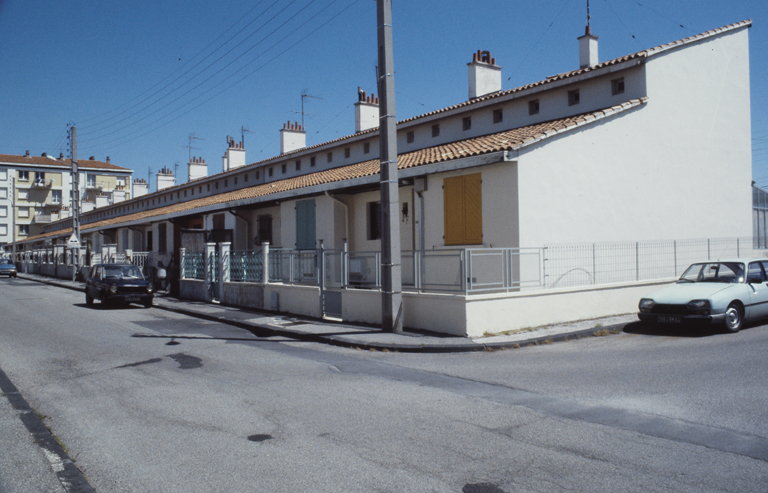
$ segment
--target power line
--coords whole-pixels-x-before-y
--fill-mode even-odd
[[[243,81],[262,69],[270,63],[280,57],[291,49],[311,36],[362,0],[353,0],[349,5],[289,46],[285,49],[230,85],[193,107],[169,120],[149,130],[130,139],[122,141],[119,145],[123,145],[133,141],[139,138],[152,133],[158,129],[178,119],[205,104]],[[266,50],[265,53],[286,39],[310,20],[309,19],[279,41]],[[119,142],[119,139],[101,145],[102,149],[115,142]],[[213,87],[217,87],[227,80],[234,76],[236,72]],[[254,61],[262,56],[263,54],[257,57]],[[207,92],[214,88],[210,88]],[[331,3],[336,3],[337,0]]]

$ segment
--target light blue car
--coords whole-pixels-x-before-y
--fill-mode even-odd
[[[722,323],[729,332],[738,332],[746,322],[768,317],[768,259],[764,258],[709,261],[697,263],[690,266],[675,284],[654,292],[640,300],[638,317],[643,321],[668,324],[711,323]]]

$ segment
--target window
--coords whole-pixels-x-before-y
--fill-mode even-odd
[[[407,131],[406,137],[407,143],[413,143],[415,139],[413,131],[409,131],[408,133]]]
[[[18,180],[21,181],[29,181],[29,172],[27,171],[21,170],[19,171],[18,172]]]
[[[96,176],[92,174],[87,174],[86,179],[87,183],[86,184],[87,187],[91,188],[95,188],[96,186]]]
[[[300,160],[296,160],[295,163],[295,167],[296,171],[300,171],[301,169],[301,162]]]
[[[351,154],[351,149],[348,147],[347,146],[344,150],[344,152],[345,158],[349,158]]]
[[[51,202],[54,204],[60,204],[62,201],[62,191],[60,190],[53,190],[51,193]]]
[[[187,195],[187,190],[184,190],[184,196],[186,199]],[[194,192],[192,189],[192,193]]]
[[[234,177],[234,185],[237,185],[238,183],[238,177],[236,177],[238,176]]]
[[[333,154],[332,152],[328,152],[327,155],[327,162],[330,163],[332,162],[333,158]]]
[[[28,200],[28,190],[24,189],[20,189],[19,191],[18,189],[18,199],[21,200]]]
[[[482,182],[480,173],[443,179],[444,211],[444,245],[459,245],[482,244],[483,239],[482,226]]]
[[[158,226],[158,252],[167,252],[167,223],[160,223]]]
[[[367,205],[367,236],[368,240],[374,240],[381,239],[381,207],[380,202],[369,202]]]
[[[497,109],[493,111],[493,123],[499,123],[503,121],[503,110],[501,109]]]
[[[370,143],[365,141],[363,149],[364,154],[368,154],[370,151]]]
[[[28,218],[30,213],[29,211],[29,207],[19,207],[18,212],[18,217],[23,218]]]
[[[202,186],[200,186],[199,189],[199,193],[202,193]]]
[[[763,269],[761,263],[757,262],[751,262],[748,267],[748,272],[747,276],[748,282],[752,282],[754,280],[759,280],[760,284],[766,281],[765,272],[764,274]]]
[[[0,226],[0,236],[6,236],[7,234],[7,225],[3,224],[1,225]]]
[[[464,117],[462,121],[462,126],[463,130],[470,130],[471,128],[471,117]]]
[[[19,225],[19,235],[29,235],[29,229],[30,229],[29,225],[25,225]]]
[[[270,177],[274,176],[273,175],[273,169],[271,166],[268,171],[269,178]]]
[[[616,95],[623,94],[625,86],[624,85],[624,79],[623,77],[621,78],[615,79],[611,81],[612,91],[612,95]]]
[[[311,167],[315,167],[316,162],[315,161],[315,156],[312,156],[310,159],[310,165]]]
[[[7,217],[7,206],[0,206],[0,217]]]
[[[432,136],[433,138],[439,136],[440,134],[440,128],[439,124],[434,124],[436,125],[432,125]]]
[[[260,173],[261,172],[257,171],[256,172],[255,180],[256,179],[258,180],[260,177]]]
[[[287,166],[286,164],[282,164],[281,167],[281,171],[284,175],[287,171]]]
[[[0,199],[7,199],[7,191],[8,189],[4,187],[0,187]]]
[[[568,91],[568,102],[569,106],[579,104],[580,100],[580,94],[578,89],[574,90]]]
[[[246,173],[244,176],[244,182],[248,182],[249,175]]]
[[[45,180],[45,172],[34,172],[35,180],[36,181],[41,180]]]
[[[219,183],[218,181],[213,185],[215,185],[215,189],[218,189],[219,187]]]
[[[262,243],[267,242],[272,243],[272,215],[261,215],[257,217],[257,231],[256,244],[259,245]]]
[[[207,184],[207,191],[210,192],[210,184],[211,183]]]
[[[1,170],[0,171],[0,181],[6,181],[7,179],[7,170],[3,169]]]
[[[528,102],[528,109],[529,115],[534,115],[539,113],[539,100],[537,99]]]
[[[228,179],[225,179],[224,182],[224,187],[227,187],[228,185]]]

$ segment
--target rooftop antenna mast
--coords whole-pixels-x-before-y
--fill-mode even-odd
[[[302,128],[305,128],[304,121],[304,115],[305,117],[304,108],[304,102],[305,98],[311,98],[320,100],[324,99],[322,98],[310,95],[307,94],[307,90],[306,89],[302,92],[301,99],[301,108],[302,120],[301,125],[302,123]]]
[[[189,142],[187,146],[183,146],[189,149],[189,162],[191,162],[192,158],[191,153],[193,149],[197,150],[201,150],[200,148],[194,147],[193,146],[193,140],[204,140],[204,138],[202,138],[196,137],[194,132],[193,132],[189,134],[188,142]]]
[[[153,173],[152,174],[151,168],[152,167],[148,166],[148,174],[147,187],[148,191],[151,184],[151,177]]]
[[[591,18],[590,11],[589,0],[587,0],[587,26],[589,29],[590,25]]]
[[[254,133],[247,128],[243,126],[241,126],[241,142],[244,149],[244,134],[247,133]]]

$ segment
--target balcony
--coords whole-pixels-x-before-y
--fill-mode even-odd
[[[35,224],[48,224],[52,222],[52,214],[37,214],[33,216],[33,221],[31,221]]]
[[[40,188],[49,188],[53,185],[53,181],[52,179],[36,178],[32,183],[33,187]]]
[[[93,190],[99,189],[103,189],[104,187],[104,182],[97,182],[94,180],[88,180],[86,184],[86,189],[95,189]]]

